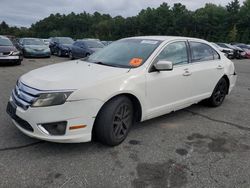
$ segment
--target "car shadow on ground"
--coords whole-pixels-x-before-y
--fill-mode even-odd
[[[21,139],[26,143],[14,146],[2,148],[0,148],[0,151],[7,150],[14,150],[23,149],[27,148],[32,147],[36,149],[38,148],[42,148],[43,149],[39,151],[42,151],[51,150],[59,152],[62,154],[67,154],[70,152],[78,152],[79,150],[83,151],[93,150],[93,148],[95,148],[100,151],[102,151],[110,148],[114,148],[115,147],[110,147],[102,144],[97,141],[94,139],[93,141],[86,143],[55,143],[31,138],[25,135],[18,131],[19,132],[16,133],[21,135],[19,136],[26,137]],[[200,104],[196,104],[184,109],[174,112],[155,118],[139,123],[133,124],[135,125],[131,128],[130,133],[134,131],[149,130],[149,132],[151,128],[155,128],[160,127],[162,122],[167,122],[172,120],[176,117],[185,114],[193,109],[198,108],[210,108]],[[129,144],[136,145],[136,143],[132,143],[137,141],[130,140],[132,142]],[[129,134],[128,137],[125,141],[126,142],[124,143],[129,142]],[[190,115],[192,115],[191,112]]]

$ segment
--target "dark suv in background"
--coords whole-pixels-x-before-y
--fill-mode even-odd
[[[23,57],[21,52],[17,50],[17,49],[13,44],[9,38],[0,35],[0,63],[11,63],[15,64],[20,65],[22,60],[23,60]]]
[[[103,48],[104,46],[99,40],[89,39],[85,40],[78,40],[75,42],[73,44],[71,48],[70,54],[69,55],[70,59],[82,58],[88,56],[97,51]]]
[[[74,40],[72,38],[68,37],[52,37],[54,38],[50,38],[50,42],[49,47],[52,55],[56,55],[60,57],[63,56],[68,56],[71,49],[71,47],[74,42]]]

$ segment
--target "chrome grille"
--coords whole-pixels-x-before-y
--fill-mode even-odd
[[[12,96],[13,100],[16,104],[18,106],[24,109],[25,110],[36,100],[39,95],[40,91],[33,88],[29,87],[25,85],[20,82],[19,81],[15,87],[15,88],[12,92]]]

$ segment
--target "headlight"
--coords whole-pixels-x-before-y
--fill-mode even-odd
[[[16,56],[16,55],[20,55],[20,52],[18,51],[13,51],[11,54],[11,55]]]
[[[34,107],[42,107],[58,105],[64,104],[72,92],[60,92],[56,93],[46,93],[42,94],[35,100],[31,106]]]

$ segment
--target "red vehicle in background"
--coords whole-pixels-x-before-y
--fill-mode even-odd
[[[245,58],[250,59],[250,46],[245,44],[235,44],[235,46],[239,47],[244,50],[245,54]]]

